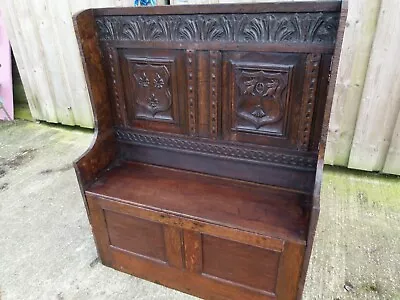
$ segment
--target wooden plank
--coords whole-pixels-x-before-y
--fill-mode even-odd
[[[280,264],[278,272],[278,281],[276,287],[276,293],[278,299],[294,299],[297,292],[298,284],[301,272],[302,262],[304,255],[304,246],[295,243],[285,242],[284,250],[280,260]]]
[[[381,0],[372,0],[368,1],[350,1],[348,14],[341,55],[332,108],[325,160],[327,164],[347,166],[349,158],[362,94],[371,50],[375,34],[378,15]]]
[[[400,52],[400,19],[397,12],[400,11],[400,2],[396,0],[383,0],[380,12],[376,35],[372,50],[371,58],[364,89],[352,147],[349,162],[349,167],[359,169],[374,171],[378,171],[382,170],[400,109],[400,65],[394,60]]]
[[[193,231],[184,230],[184,250],[185,264],[185,268],[191,272],[202,273],[202,240],[201,233]]]
[[[383,170],[384,173],[395,174],[400,175],[400,113],[397,118],[397,120],[395,128],[393,132],[393,133],[390,146],[388,152]]]
[[[24,86],[33,118],[53,122],[59,122],[75,126],[74,113],[78,113],[79,119],[78,124],[85,127],[93,127],[93,119],[90,106],[83,74],[80,59],[77,49],[69,7],[65,1],[57,2],[44,0],[36,1],[31,5],[27,5],[25,0],[12,1],[8,0],[5,7],[8,29],[10,33],[13,50]],[[79,81],[82,87],[80,93],[75,93],[73,88]],[[69,71],[70,75],[65,71]]]
[[[4,17],[0,12],[0,120],[14,120],[13,95],[12,69],[11,56],[11,51],[8,37],[6,32],[5,25]]]
[[[75,103],[78,101],[83,101],[83,99],[75,99],[75,95],[72,93],[71,84],[71,80],[76,80],[77,77],[71,78],[68,73],[71,66],[70,60],[73,56],[75,49],[71,49],[70,44],[76,40],[69,33],[72,29],[71,14],[69,9],[68,2],[64,1],[54,2],[56,1],[46,0],[48,13],[51,15],[52,29],[49,34],[53,36],[55,49],[54,56],[58,58],[58,63],[56,67],[57,70],[52,72],[52,68],[50,65],[50,74],[59,77],[60,84],[64,85],[60,87],[55,87],[57,106],[60,106],[60,102],[64,101],[63,108],[68,110],[70,112],[73,123],[72,125],[80,124],[81,107]],[[73,70],[76,74],[80,72],[80,69]],[[64,96],[57,95],[62,91]]]
[[[30,64],[32,68],[29,70],[35,80],[34,82],[36,90],[34,95],[38,100],[38,105],[40,105],[42,112],[41,118],[49,122],[57,123],[58,121],[57,115],[54,103],[54,96],[49,86],[49,77],[47,73],[47,67],[45,59],[43,55],[43,46],[39,38],[38,31],[38,25],[35,19],[30,1],[26,0],[14,0],[14,6],[15,10],[14,12],[17,16],[22,30],[22,34],[24,49],[28,54]]]
[[[96,247],[101,260],[104,265],[111,266],[112,264],[112,256],[109,250],[110,244],[109,235],[107,230],[107,226],[103,209],[99,206],[97,202],[92,200],[88,198],[88,205],[90,208],[91,213],[89,221],[92,226],[92,228],[96,228],[96,230],[93,230],[93,233],[96,238],[95,239]]]
[[[40,106],[38,102],[36,97],[33,96],[36,94],[35,81],[33,77],[28,75],[33,73],[29,71],[32,70],[31,63],[27,52],[25,49],[25,43],[22,34],[22,30],[18,18],[15,18],[15,4],[13,0],[6,0],[5,4],[3,7],[3,12],[5,16],[7,31],[9,36],[13,51],[16,62],[19,70],[21,79],[23,83],[25,92],[33,119],[41,119],[43,114]]]
[[[45,0],[41,1],[34,1],[31,6],[33,18],[37,24],[37,37],[45,63],[44,65],[48,80],[47,83],[51,98],[57,118],[57,122],[68,125],[75,125],[75,120],[70,103],[72,99],[68,83],[66,81],[64,69],[64,60],[60,55],[61,46],[60,43],[60,37],[57,33],[56,27],[57,23],[57,16],[55,16],[53,10],[55,2],[50,0]]]
[[[248,4],[245,6],[237,7],[238,11],[236,12],[246,12],[250,13],[249,9],[254,11],[253,12],[263,11],[276,12],[289,12],[287,11],[296,12],[326,11],[337,11],[341,6],[341,0],[328,0],[320,1],[310,0],[306,1],[298,0],[283,0],[279,1],[275,0],[258,1],[260,2],[257,7],[251,5],[250,1],[244,0],[230,0],[211,2],[212,0],[174,0],[170,2],[172,5],[181,4],[192,4],[229,3],[237,3]],[[209,13],[219,13],[224,12],[220,10],[223,6],[218,7],[213,7]],[[176,10],[172,7],[167,9],[163,7],[162,11],[167,14],[171,11]],[[207,13],[207,7],[202,7],[202,13]],[[302,2],[301,6],[292,2]],[[185,8],[179,8],[180,12],[184,12]],[[130,13],[129,10],[125,10],[126,15]],[[282,4],[279,5],[274,5],[278,2]],[[144,14],[145,9],[142,9]],[[232,10],[231,13],[235,13]]]
[[[77,125],[84,127],[93,128],[94,124],[90,101],[83,71],[81,59],[79,53],[75,34],[73,28],[72,15],[91,6],[89,1],[78,1],[70,0],[62,5],[59,3],[55,3],[54,8],[62,21],[57,28],[59,35],[63,37],[62,41],[62,54],[65,59],[66,70],[66,76],[69,83],[70,91],[72,95],[71,106],[72,107]]]

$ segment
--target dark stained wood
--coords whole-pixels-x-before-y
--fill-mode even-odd
[[[154,222],[158,222],[166,225],[206,234],[212,235],[231,240],[263,248],[273,249],[277,251],[282,251],[284,244],[283,240],[276,238],[232,228],[227,231],[227,227],[211,223],[178,216],[167,212],[159,212],[149,209],[108,199],[101,197],[88,194],[87,198],[89,202],[94,202],[104,210],[107,210],[123,214],[124,213],[140,218],[149,220]],[[305,245],[305,241],[298,240],[294,242]]]
[[[273,300],[277,299],[274,294],[269,293],[247,288],[238,285],[234,285],[222,280],[215,280],[214,278],[202,275],[197,273],[189,272],[169,267],[164,264],[160,264],[150,260],[146,260],[136,256],[129,255],[125,253],[114,249],[109,249],[110,253],[113,257],[114,261],[110,266],[116,269],[153,282],[159,284],[182,291],[182,292],[198,296],[204,299],[218,299],[229,300],[233,299],[248,300]]]
[[[184,230],[184,249],[185,268],[191,272],[202,273],[203,263],[203,256],[202,237],[199,232]]]
[[[95,138],[88,151],[74,164],[100,258],[104,264],[121,271],[206,299],[268,299],[289,300],[301,297],[318,219],[323,160],[330,109],[346,14],[346,4],[342,10],[340,1],[273,3],[135,8],[90,9],[75,16],[74,21],[96,124]]]
[[[164,262],[166,261],[164,235],[163,227],[161,224],[126,215],[108,211],[105,211],[105,218],[107,225],[109,238],[111,246],[153,259],[159,260]]]
[[[93,231],[98,238],[95,239],[96,246],[98,254],[103,264],[110,266],[112,263],[112,258],[111,254],[108,250],[110,243],[107,226],[105,219],[104,211],[98,202],[92,201],[89,197],[85,198],[85,202],[86,200],[88,206],[87,208],[89,213],[89,217],[93,230]]]
[[[172,226],[164,225],[164,239],[165,243],[167,260],[169,265],[181,269],[184,267],[183,254],[182,256],[183,248],[183,232],[180,228]]]
[[[278,299],[292,299],[297,293],[298,285],[301,273],[303,257],[304,255],[304,246],[296,244],[289,242],[285,242],[285,247],[283,252],[280,258],[280,264],[277,277],[276,294]]]
[[[199,66],[197,74],[197,82],[198,116],[198,136],[206,138],[209,136],[209,128],[211,125],[210,120],[210,111],[211,107],[209,102],[211,98],[210,97],[210,84],[211,82],[209,72],[210,74],[210,68],[209,63],[210,59],[210,55],[209,51],[198,51],[197,58],[197,65]]]
[[[320,139],[322,131],[322,126],[324,115],[325,110],[321,108],[325,107],[328,89],[330,73],[331,64],[332,60],[332,55],[325,54],[321,57],[319,73],[318,83],[318,95],[316,96],[319,101],[315,104],[314,111],[315,117],[312,124],[310,134],[311,134],[309,148],[312,151],[317,151],[320,143]]]
[[[129,15],[142,15],[153,14],[157,15],[180,14],[205,14],[244,13],[275,12],[275,13],[284,12],[292,12],[296,13],[305,12],[335,12],[340,11],[341,5],[341,1],[308,1],[292,3],[288,2],[281,2],[280,1],[268,3],[246,4],[234,5],[230,4],[204,5],[190,5],[166,6],[150,8],[146,7],[132,8],[109,8],[99,9],[94,11],[96,15]]]
[[[117,128],[116,132],[118,141],[121,142],[119,147],[121,159],[137,161],[215,175],[282,187],[306,193],[312,193],[314,182],[316,158],[316,153],[295,151],[288,149],[279,149],[267,146],[236,143],[228,141],[208,141],[204,139],[199,140],[177,137],[177,136],[157,134],[157,135]]]
[[[239,44],[230,43],[210,42],[195,43],[184,41],[177,42],[169,41],[142,41],[133,45],[131,41],[111,40],[113,41],[100,41],[100,45],[111,45],[116,48],[137,49],[147,48],[177,49],[190,49],[197,50],[228,51],[250,51],[267,52],[296,53],[307,53],[309,52],[319,54],[333,54],[334,49],[331,45],[319,44],[312,44],[308,45],[302,44],[273,43],[269,44],[263,44],[251,42]]]
[[[314,98],[302,99],[302,94],[308,94],[308,88],[303,90],[300,86],[305,76],[306,61],[304,55],[273,53],[236,52],[227,54],[224,58],[224,75],[228,89],[224,89],[223,100],[223,112],[222,121],[224,125],[224,139],[242,142],[269,145],[287,149],[297,148],[298,140],[297,133],[300,126],[300,108],[306,105],[307,100],[314,102]],[[309,119],[312,120],[312,111]],[[259,96],[264,96],[262,101]],[[257,89],[263,85],[263,89]],[[257,109],[261,104],[262,108]]]
[[[87,194],[105,197],[158,211],[164,211],[199,220],[261,234],[288,239],[301,240],[306,238],[305,230],[308,223],[308,215],[305,209],[309,196],[279,189],[275,189],[267,186],[231,180],[179,170],[135,163],[122,163],[121,165],[110,170],[87,190]],[[131,185],[133,188],[124,188]]]
[[[93,140],[88,150],[78,159],[74,162],[74,166],[78,179],[88,216],[90,213],[84,192],[86,186],[95,180],[99,173],[110,165],[116,156],[116,143],[115,136],[112,129],[113,123],[111,107],[111,103],[107,97],[108,92],[105,73],[101,61],[102,56],[99,48],[99,44],[96,38],[96,32],[95,21],[92,10],[87,10],[76,16],[74,20],[74,25],[82,58],[85,75],[95,120],[95,132]]]
[[[283,260],[279,258],[284,248],[273,240],[265,240],[259,244],[247,243],[255,236],[248,233],[249,239],[238,239],[238,235],[242,235],[246,232],[237,232],[231,236],[222,236],[215,241],[221,241],[222,245],[214,244],[211,248],[228,248],[229,253],[231,247],[235,247],[234,253],[243,253],[241,268],[251,273],[238,274],[239,278],[244,278],[241,282],[237,282],[206,273],[202,268],[204,251],[209,248],[204,248],[202,233],[207,234],[206,240],[213,235],[225,234],[227,230],[219,230],[217,226],[206,223],[193,222],[190,226],[184,226],[188,219],[174,220],[174,217],[169,218],[165,213],[154,216],[154,212],[150,210],[138,209],[131,205],[122,204],[115,201],[102,199],[88,195],[89,206],[95,208],[93,218],[104,218],[104,214],[112,212],[128,214],[132,216],[136,214],[140,219],[152,221],[159,220],[161,224],[168,224],[168,226],[181,226],[186,229],[183,241],[185,250],[181,257],[185,260],[186,269],[192,270],[187,275],[187,281],[196,280],[200,285],[202,281],[207,284],[208,290],[196,293],[196,295],[209,295],[205,298],[226,299],[220,295],[239,289],[237,296],[246,299],[265,297],[261,299],[275,299],[273,292],[256,288],[248,284],[245,277],[253,275],[250,271],[254,269],[248,264],[260,263],[259,258],[263,258],[266,263],[254,270],[260,270],[263,266],[270,269],[272,265],[284,274],[290,274],[294,266],[287,264],[282,266]],[[138,265],[144,264],[155,281],[162,272],[162,266],[166,265],[163,261],[154,259],[113,246],[110,242],[108,231],[99,230],[94,232],[100,253],[105,253],[111,257],[107,260],[105,264],[140,277],[147,278]],[[177,277],[172,277],[171,280],[156,280],[166,285],[187,292],[191,292],[181,288],[186,284],[186,280],[178,281]],[[133,266],[118,263],[123,255],[138,264]],[[179,278],[180,274],[173,271],[181,268],[173,268],[170,273]],[[298,250],[304,249],[304,245],[296,243]],[[275,263],[265,259],[267,257],[275,257]],[[225,288],[214,290],[214,287],[218,287],[222,282]],[[193,278],[190,274],[201,274],[201,278],[197,277]],[[158,271],[154,273],[149,270],[156,266]],[[258,261],[249,261],[254,254]],[[265,282],[266,286],[273,286],[271,282]],[[148,265],[146,261],[156,263]],[[236,239],[237,243],[228,242]],[[235,265],[235,259],[230,262]],[[272,282],[276,279],[268,279]],[[165,240],[166,244],[171,241]],[[189,288],[195,290],[194,286]],[[248,250],[252,252],[250,256]],[[211,282],[206,280],[210,278]]]
[[[203,235],[203,273],[215,277],[231,281],[234,284],[242,285],[262,291],[275,293],[276,275],[278,268],[281,253],[277,252],[255,247],[210,236]]]

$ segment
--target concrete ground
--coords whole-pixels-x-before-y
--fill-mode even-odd
[[[71,163],[87,148],[91,140],[91,132],[19,121],[15,123],[0,123],[0,300],[29,299],[186,299],[196,299],[186,295],[104,267],[99,262],[76,179]],[[314,249],[305,289],[304,299],[327,299],[331,300],[358,299],[400,299],[400,180],[396,178],[332,168],[327,168],[324,174],[320,220]]]

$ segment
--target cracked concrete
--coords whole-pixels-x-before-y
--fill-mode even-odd
[[[0,123],[0,300],[32,299],[196,299],[189,296],[105,267],[99,262],[76,179],[71,162],[86,150],[91,140],[91,132],[19,121],[14,123]],[[321,204],[322,211],[304,295],[304,300],[319,299],[400,299],[400,187],[398,178],[327,168],[325,172]]]

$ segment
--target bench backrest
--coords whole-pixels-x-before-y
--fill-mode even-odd
[[[326,104],[330,70],[340,18],[340,1],[315,3],[269,3],[245,5],[176,6],[148,8],[116,8],[91,10],[87,17],[87,28],[82,27],[84,15],[80,15],[80,36],[88,54],[85,61],[91,60],[89,68],[99,68],[87,72],[90,89],[99,131],[114,130],[118,154],[121,159],[138,161],[288,188],[311,193],[314,187],[324,116],[328,115],[330,107]]]

